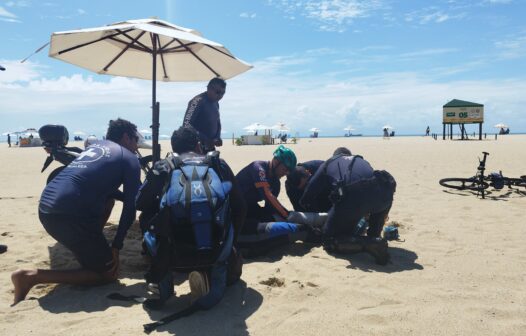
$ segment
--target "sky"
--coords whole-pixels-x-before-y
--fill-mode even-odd
[[[422,134],[429,124],[431,132],[442,133],[442,106],[454,98],[484,104],[485,112],[484,132],[495,132],[493,125],[501,122],[510,126],[511,132],[526,132],[526,0],[399,0],[237,0],[63,1],[0,0],[0,62],[7,70],[0,72],[0,132],[15,131],[50,123],[66,125],[71,134],[76,131],[99,135],[104,134],[109,120],[119,117],[133,121],[141,130],[151,126],[151,81],[97,74],[49,57],[47,47],[23,63],[19,62],[48,42],[53,32],[101,26],[120,21],[154,17],[199,31],[205,38],[221,43],[237,57],[253,65],[252,69],[227,81],[227,92],[219,104],[225,138],[244,133],[242,128],[255,122],[271,126],[279,122],[287,124],[294,133],[305,137],[314,126],[320,129],[320,135],[333,136],[343,135],[350,124],[356,134],[381,135],[383,125],[389,124],[400,134]],[[181,125],[188,101],[206,88],[206,82],[167,83],[158,82],[157,97],[160,104],[160,134],[169,134]],[[475,131],[478,126],[470,125],[467,130]]]

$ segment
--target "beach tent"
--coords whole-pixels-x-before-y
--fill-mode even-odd
[[[113,75],[152,80],[152,129],[154,162],[160,159],[160,147],[158,143],[159,129],[159,104],[156,99],[156,81],[207,81],[215,77],[229,79],[252,68],[252,66],[237,58],[221,44],[204,38],[195,30],[174,25],[168,22],[156,19],[143,19],[119,22],[100,27],[59,32],[53,33],[50,40],[49,56],[100,74]]]

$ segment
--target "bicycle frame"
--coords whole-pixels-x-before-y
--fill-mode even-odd
[[[480,185],[483,185],[485,177],[484,174],[486,168],[485,167],[487,156],[490,154],[487,152],[481,152],[483,153],[483,157],[482,161],[479,157],[479,165],[477,169],[477,174],[476,172],[475,179],[479,180]],[[485,198],[485,190],[483,187],[480,192],[483,199]]]

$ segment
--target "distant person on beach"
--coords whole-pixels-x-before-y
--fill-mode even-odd
[[[206,91],[192,98],[189,103],[183,121],[183,127],[191,126],[198,132],[201,145],[205,153],[215,150],[216,145],[218,147],[222,146],[221,131],[221,125],[219,109],[219,102],[224,96],[226,89],[226,83],[223,79],[216,77],[209,81]]]
[[[426,134],[424,135],[429,136],[430,132],[430,128],[428,125],[426,129]]]
[[[191,127],[182,127],[172,133],[171,142],[173,154],[155,163],[152,173],[147,175],[146,181],[141,187],[136,200],[137,209],[157,214],[148,223],[144,241],[151,258],[151,266],[146,276],[147,282],[158,285],[160,299],[162,303],[174,295],[174,283],[172,270],[184,268],[190,271],[189,278],[192,299],[202,308],[209,308],[217,303],[223,296],[226,286],[238,280],[241,274],[242,262],[233,245],[244,221],[246,213],[246,206],[234,175],[227,163],[219,157],[219,152],[204,154],[199,144],[197,132]],[[199,211],[179,211],[187,207],[199,207]],[[194,190],[188,197],[177,197],[187,191]],[[214,256],[216,245],[221,247]],[[208,190],[209,195],[197,191]],[[229,215],[219,217],[220,213]],[[208,197],[211,203],[205,202]],[[215,230],[219,226],[222,230]]]
[[[119,253],[128,230],[135,219],[135,198],[140,185],[140,164],[135,154],[138,140],[136,124],[120,119],[110,121],[105,141],[99,141],[91,146],[56,176],[44,189],[39,204],[39,219],[48,233],[61,244],[72,251],[82,268],[75,270],[49,270],[39,269],[14,271],[11,276],[14,287],[14,304],[24,299],[33,286],[43,283],[56,283],[78,285],[99,285],[108,283],[117,279],[119,270]],[[118,227],[111,247],[109,246],[103,233],[103,228],[110,215],[114,202],[111,198],[122,184],[123,206]]]
[[[388,138],[389,137],[389,133],[387,128],[384,128],[383,131],[383,136],[384,138]]]
[[[351,253],[365,251],[374,256],[378,264],[386,264],[389,258],[387,241],[380,237],[384,225],[393,201],[393,196],[396,186],[394,178],[387,171],[375,171],[366,160],[357,155],[343,155],[334,156],[323,163],[312,177],[306,187],[300,202],[305,208],[311,208],[320,197],[325,197],[331,200],[332,204],[326,221],[323,228],[323,244],[325,249],[330,252]],[[353,236],[361,219],[369,215],[369,227],[367,231],[367,236]]]
[[[7,134],[7,142],[9,147],[11,147],[11,139],[10,134]]]

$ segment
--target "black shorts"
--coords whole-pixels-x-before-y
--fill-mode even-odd
[[[86,218],[69,215],[49,214],[39,211],[39,218],[45,229],[52,237],[71,251],[72,251],[76,258],[83,268],[97,272],[103,273],[111,269],[113,265],[113,259],[112,252],[100,227],[100,219],[96,218]]]

